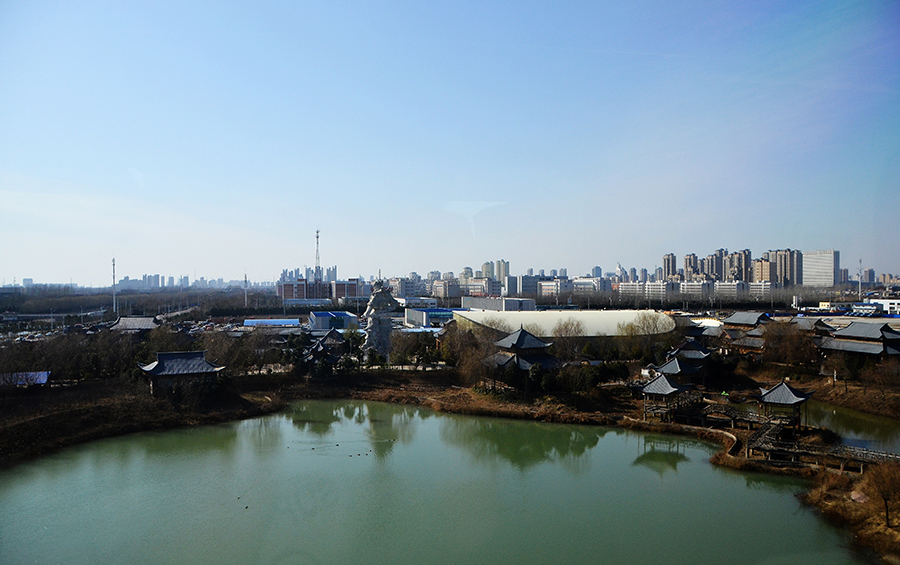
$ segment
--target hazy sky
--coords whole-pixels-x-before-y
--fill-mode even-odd
[[[119,277],[154,274],[273,280],[283,269],[315,264],[315,231],[319,228],[322,265],[338,265],[339,277],[454,271],[500,258],[510,261],[511,273],[566,267],[570,275],[587,273],[594,265],[655,268],[667,252],[705,256],[718,248],[751,249],[754,258],[768,249],[840,249],[842,264],[855,273],[859,259],[878,272],[900,273],[900,2],[449,2],[245,2],[4,2],[0,7],[0,273],[4,280],[109,285],[113,256]]]

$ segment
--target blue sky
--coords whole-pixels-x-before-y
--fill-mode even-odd
[[[551,2],[356,3],[348,2],[221,3],[27,2],[8,0],[0,5],[0,275],[5,280],[109,285],[111,258],[116,257],[118,275],[158,274],[272,280],[284,269],[315,263],[315,231],[319,229],[322,264],[339,266],[340,277],[454,271],[503,258],[517,275],[530,267],[586,273],[595,265],[655,268],[665,253],[706,255],[720,247],[751,250],[754,257],[769,249],[839,249],[844,267],[900,273],[900,2]]]

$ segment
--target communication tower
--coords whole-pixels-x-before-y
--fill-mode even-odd
[[[315,266],[314,275],[316,282],[322,279],[320,263],[319,244],[319,235],[320,231],[316,229],[316,249]]]

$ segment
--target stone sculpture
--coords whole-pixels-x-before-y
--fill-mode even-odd
[[[372,355],[372,351],[387,358],[390,354],[392,325],[390,315],[399,305],[392,295],[390,287],[385,287],[383,281],[379,280],[373,283],[373,290],[365,312],[362,316],[367,320],[366,337],[363,348],[367,356]]]

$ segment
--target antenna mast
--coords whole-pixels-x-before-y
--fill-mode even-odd
[[[320,231],[316,229],[316,248],[315,269],[314,273],[317,280],[321,280],[322,278],[320,263],[319,244],[319,235]]]

